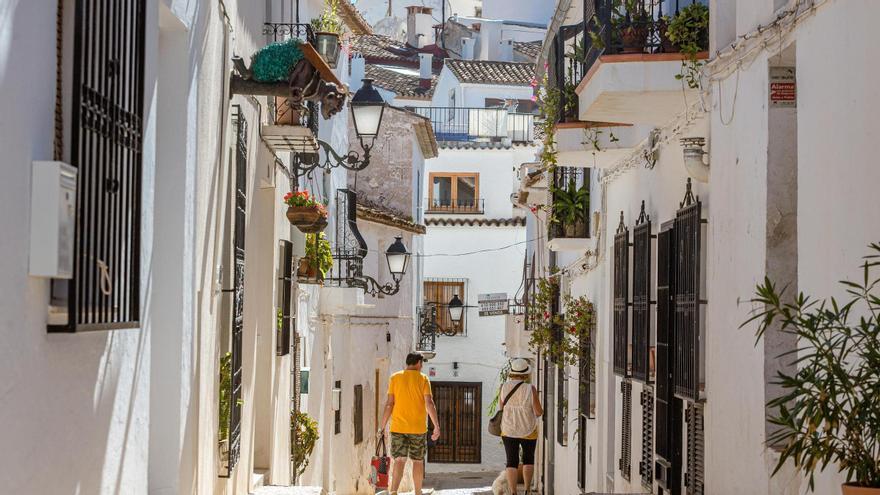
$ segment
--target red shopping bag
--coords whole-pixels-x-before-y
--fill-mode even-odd
[[[391,459],[387,454],[387,452],[384,435],[380,435],[376,448],[375,454],[372,458],[371,463],[371,482],[375,489],[387,489],[391,464]]]

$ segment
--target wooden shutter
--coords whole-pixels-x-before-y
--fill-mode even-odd
[[[356,445],[363,442],[364,421],[363,416],[363,384],[359,384],[354,386],[354,406],[353,415],[354,437],[354,444]]]
[[[74,251],[74,269],[72,279],[53,282],[53,298],[67,306],[67,321],[47,325],[50,332],[69,332],[126,328],[137,328],[140,324],[140,281],[141,208],[146,1],[142,0],[75,0],[71,137],[71,163],[78,171],[77,212]]]
[[[642,409],[642,432],[641,459],[639,465],[639,472],[641,479],[642,485],[649,488],[653,486],[654,460],[653,452],[654,416],[654,396],[652,388],[647,387],[641,392],[640,402]]]
[[[650,360],[650,355],[653,344],[650,329],[651,325],[650,316],[651,246],[651,220],[645,213],[643,200],[640,216],[633,231],[633,284],[632,307],[632,375],[634,379],[643,383],[649,383],[653,379]]]
[[[631,430],[632,418],[632,384],[628,379],[621,382],[622,402],[622,419],[621,450],[621,456],[619,460],[619,469],[623,478],[627,480],[631,480],[632,441],[632,434]]]
[[[278,278],[276,314],[276,355],[286,355],[290,352],[292,327],[295,323],[295,319],[292,313],[293,269],[293,246],[291,242],[286,240],[280,240],[279,245]]]
[[[614,269],[613,278],[614,308],[613,331],[613,370],[616,375],[625,377],[629,375],[628,365],[629,339],[629,323],[628,316],[629,304],[628,300],[629,290],[629,231],[624,223],[622,210],[620,220],[614,239]]]
[[[702,378],[700,372],[701,363],[700,280],[701,236],[701,202],[691,193],[691,182],[688,178],[686,196],[675,216],[676,261],[675,324],[676,357],[675,378],[675,394],[681,398],[694,401],[700,400]]]
[[[466,279],[429,279],[424,281],[425,303],[435,303],[437,306],[437,317],[436,321],[439,332],[446,335],[455,334],[466,334],[467,322],[466,310],[464,311],[461,323],[456,327],[451,320],[448,310],[448,304],[454,295],[458,295],[463,302],[467,303],[466,284]]]

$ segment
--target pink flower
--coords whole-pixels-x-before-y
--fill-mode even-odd
[[[537,95],[532,95],[531,97],[531,101],[533,102],[537,102],[538,98]]]

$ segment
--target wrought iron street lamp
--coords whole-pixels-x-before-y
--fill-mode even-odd
[[[455,326],[458,326],[461,322],[463,315],[465,307],[463,303],[457,294],[454,294],[452,299],[448,304],[448,310],[450,319]]]
[[[365,291],[374,296],[379,294],[388,295],[393,295],[399,292],[401,282],[408,268],[411,255],[407,248],[404,244],[401,236],[396,236],[395,241],[386,251],[386,260],[392,277],[393,283],[381,284],[371,277],[367,275],[361,275],[361,284]]]
[[[321,153],[295,153],[293,159],[294,168],[300,176],[310,174],[317,168],[328,170],[335,167],[342,167],[349,170],[358,171],[365,169],[370,164],[370,154],[378,135],[385,109],[387,105],[378,90],[373,87],[373,79],[362,79],[363,85],[352,98],[350,103],[351,113],[356,135],[363,150],[363,158],[356,150],[350,150],[347,154],[341,155],[334,150],[330,144],[321,140],[317,140],[318,147],[323,150],[324,160],[320,160]]]

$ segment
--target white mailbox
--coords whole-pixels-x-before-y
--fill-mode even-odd
[[[30,213],[30,245],[29,272],[31,276],[65,279],[71,278],[73,274],[75,228],[76,221],[77,169],[67,164],[56,161],[35,161],[32,165],[32,175]]]

